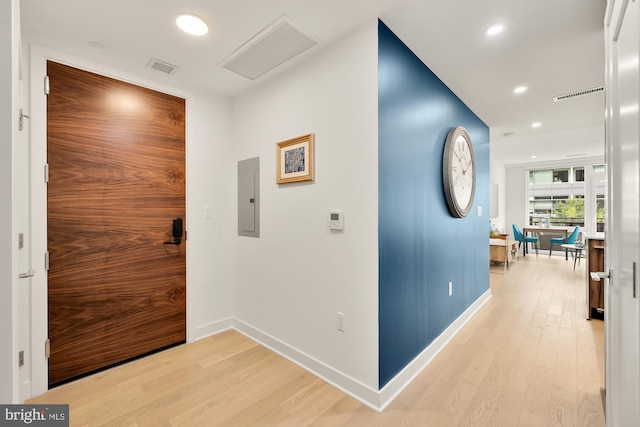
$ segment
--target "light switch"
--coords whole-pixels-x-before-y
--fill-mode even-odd
[[[482,216],[482,206],[477,206],[477,216]]]
[[[206,205],[207,206],[203,206],[203,217],[205,220],[209,220],[212,219],[212,211],[210,206]]]

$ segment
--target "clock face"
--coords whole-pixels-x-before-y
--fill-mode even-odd
[[[451,214],[456,217],[464,217],[468,215],[471,209],[475,192],[475,161],[472,143],[468,134],[463,127],[456,127],[450,131],[445,144],[445,149],[443,159],[443,178],[445,197]]]

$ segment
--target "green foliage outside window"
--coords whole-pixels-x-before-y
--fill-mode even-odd
[[[599,223],[604,223],[604,207],[598,206],[597,209],[597,213],[596,218],[597,218],[596,222]]]
[[[554,204],[553,216],[558,219],[567,219],[575,221],[577,219],[584,219],[584,199],[568,199],[563,201],[559,201]]]
[[[553,213],[554,218],[559,219],[584,219],[584,199],[567,199],[569,200],[559,201],[554,204]],[[597,223],[604,223],[604,206],[597,206]]]

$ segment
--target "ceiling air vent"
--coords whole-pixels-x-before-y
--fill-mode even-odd
[[[595,87],[596,88],[587,89],[566,94],[553,97],[554,102],[564,101],[565,100],[597,93],[605,91],[605,86]]]
[[[151,58],[147,65],[147,68],[149,68],[168,74],[170,74],[175,71],[178,67],[174,65],[168,63],[154,58]]]
[[[257,35],[240,47],[222,62],[221,66],[245,77],[253,80],[282,64],[319,43],[309,36],[301,32],[286,16],[282,16]]]

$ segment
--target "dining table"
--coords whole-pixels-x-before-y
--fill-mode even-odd
[[[530,235],[538,235],[548,233],[548,234],[561,235],[566,239],[568,235],[569,228],[565,227],[556,227],[534,226],[523,227],[523,233],[525,236]],[[525,256],[528,251],[526,241],[523,250],[523,256]],[[565,256],[568,260],[568,251],[565,251]]]

